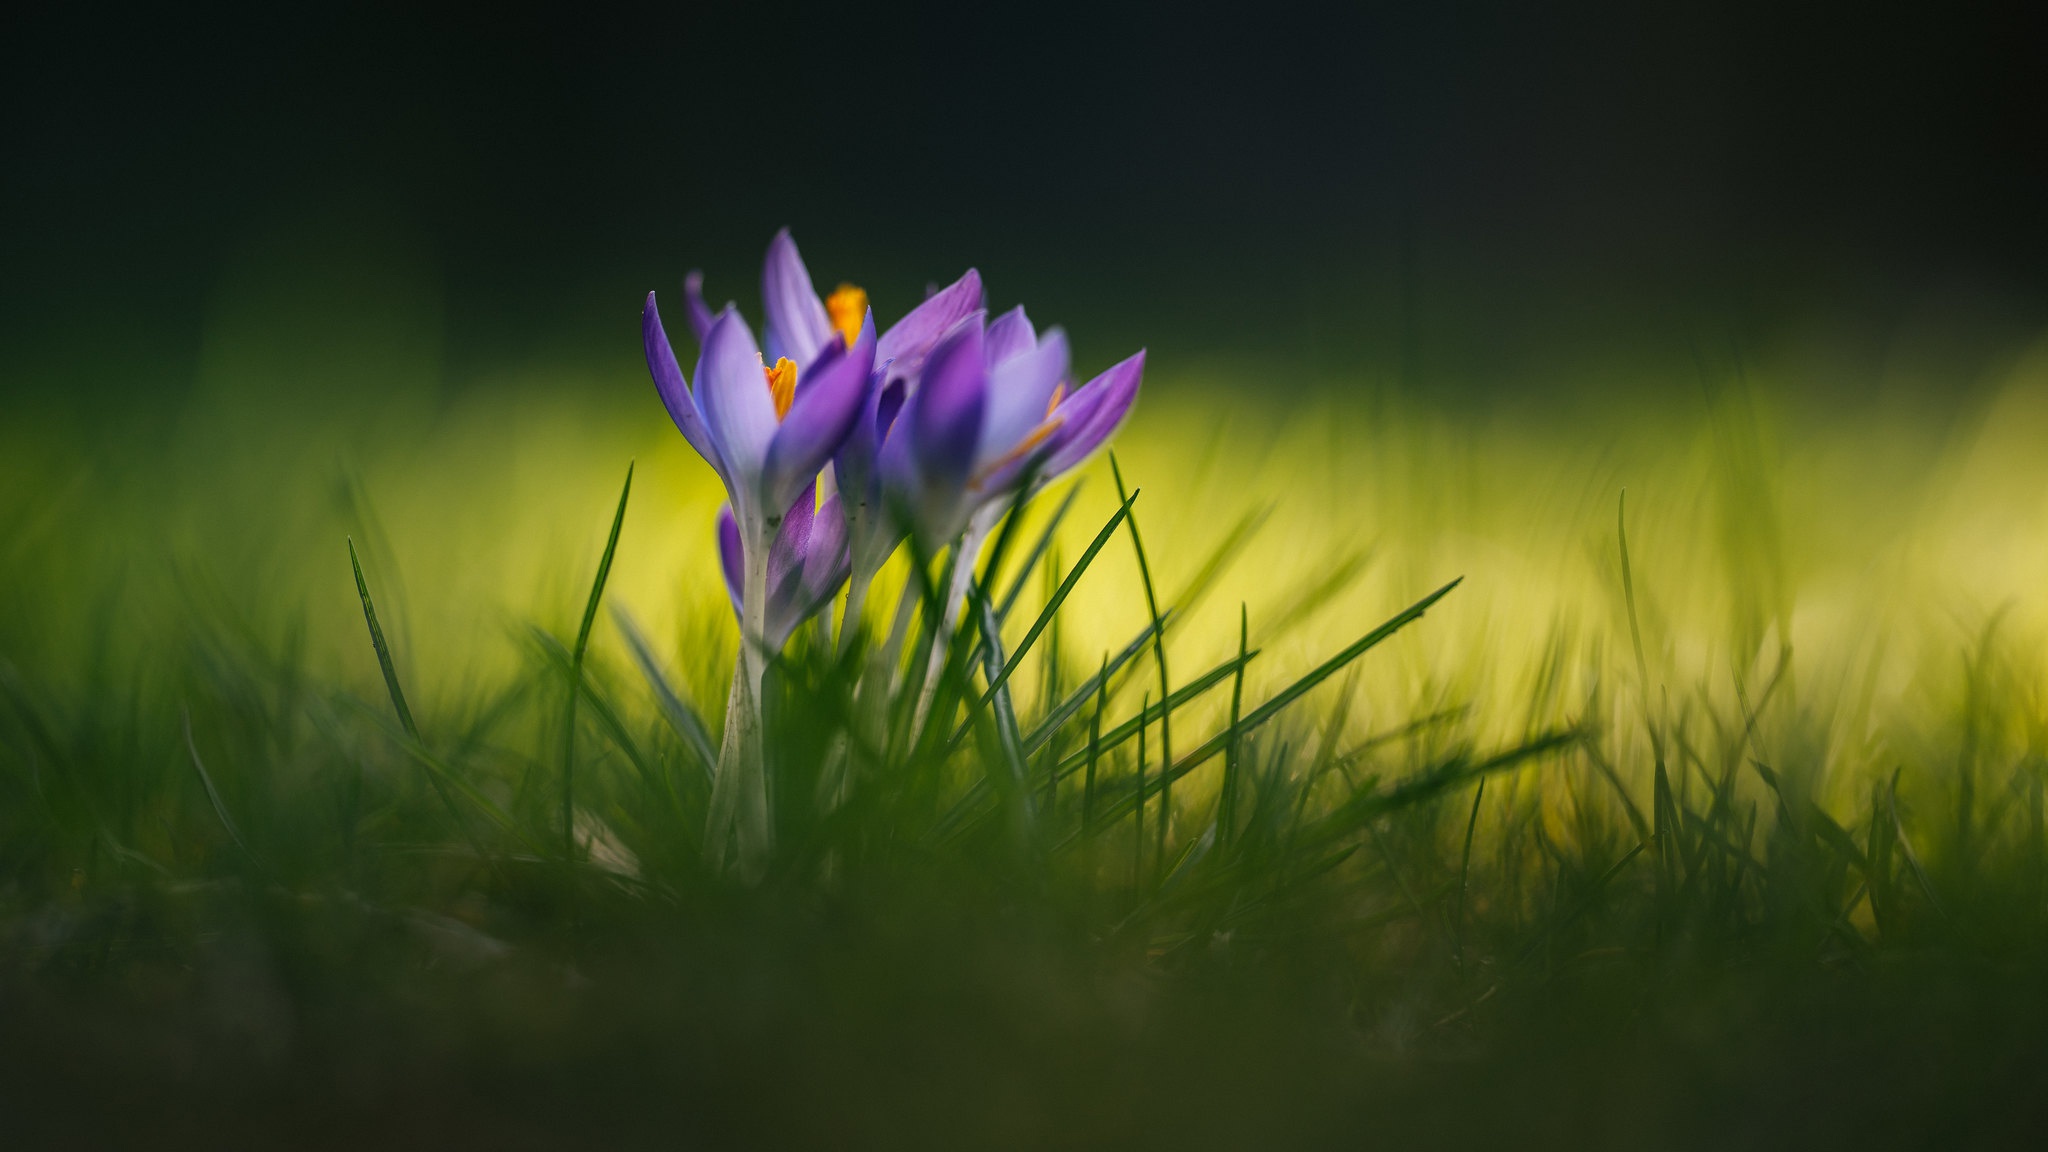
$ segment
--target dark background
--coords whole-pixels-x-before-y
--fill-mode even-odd
[[[300,261],[344,260],[352,229],[405,237],[437,299],[449,379],[459,388],[530,356],[573,348],[629,363],[639,296],[703,265],[715,294],[754,307],[758,254],[775,226],[792,224],[820,280],[861,279],[886,317],[970,262],[983,268],[995,298],[1075,328],[1084,368],[1145,342],[1167,367],[1226,353],[1337,379],[1371,376],[1448,389],[1550,387],[1575,363],[1672,359],[1703,341],[1761,348],[1818,324],[1881,336],[1933,314],[1962,355],[1988,355],[2048,320],[2048,42],[2040,9],[1926,5],[1898,14],[1774,3],[1422,4],[1316,8],[1262,2],[1224,19],[1183,4],[832,6],[809,12],[763,5],[675,3],[639,11],[468,12],[265,4],[207,14],[68,5],[7,17],[0,200],[0,359],[12,388],[88,394],[143,382],[174,391],[191,370],[214,287],[252,237],[318,232]]]

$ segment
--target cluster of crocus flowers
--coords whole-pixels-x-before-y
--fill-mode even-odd
[[[766,326],[760,343],[735,307],[708,308],[695,271],[685,280],[689,322],[701,345],[694,390],[682,372],[650,292],[643,315],[645,354],[658,392],[683,436],[723,480],[729,502],[717,523],[720,560],[741,624],[742,640],[707,834],[707,848],[721,860],[735,831],[742,861],[766,848],[768,832],[759,709],[765,668],[803,622],[826,608],[849,581],[843,634],[857,629],[868,584],[907,536],[914,533],[928,554],[951,544],[958,574],[970,572],[983,534],[1026,483],[1046,483],[1085,459],[1108,439],[1132,408],[1142,375],[1142,351],[1077,388],[1070,386],[1067,340],[1057,328],[1038,334],[1021,307],[989,321],[979,276],[973,270],[936,292],[878,335],[865,292],[848,284],[821,298],[786,229],[771,241],[761,277]]]

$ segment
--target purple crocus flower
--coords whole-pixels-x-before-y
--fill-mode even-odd
[[[1039,336],[1021,306],[984,325],[982,313],[966,317],[941,337],[928,359],[919,387],[897,419],[905,434],[891,437],[884,450],[882,466],[890,495],[910,511],[915,529],[936,546],[959,535],[978,512],[999,506],[1028,475],[1043,483],[1079,464],[1110,438],[1132,409],[1142,379],[1143,350],[1068,393],[1069,354],[1064,334],[1056,327]]]
[[[883,452],[882,465],[890,501],[907,512],[911,528],[929,548],[953,542],[952,574],[938,628],[939,636],[950,635],[984,538],[1022,483],[1045,483],[1084,460],[1113,434],[1133,406],[1143,374],[1143,350],[1111,368],[1071,394],[1067,394],[1068,351],[1064,335],[1056,328],[1039,337],[1021,306],[987,324],[979,311],[965,318],[939,338]],[[912,727],[921,729],[933,699],[946,646],[934,645]]]
[[[799,490],[810,484],[848,435],[868,393],[876,343],[870,314],[865,314],[854,338],[822,348],[806,370],[783,358],[767,367],[746,322],[730,307],[715,317],[705,332],[694,393],[688,386],[662,326],[654,293],[648,295],[643,315],[643,339],[649,368],[664,404],[687,441],[720,474],[744,533],[758,526],[776,527]]]
[[[886,504],[882,456],[909,393],[914,389],[932,350],[943,334],[980,307],[981,286],[978,274],[971,269],[955,283],[932,294],[888,330],[879,340],[873,388],[834,462],[833,473],[841,499],[854,561],[853,583],[846,618],[849,627],[857,620],[867,581],[888,559],[904,536]]]
[[[767,578],[766,636],[769,650],[780,651],[795,628],[829,602],[849,574],[850,561],[844,524],[837,495],[817,504],[815,483],[804,490],[785,515],[768,557]],[[745,547],[739,526],[729,507],[720,509],[717,525],[720,555],[727,588],[735,610],[744,618]]]
[[[876,338],[871,387],[825,478],[825,491],[838,495],[854,565],[844,621],[849,629],[858,621],[869,582],[904,537],[885,506],[880,454],[908,394],[913,391],[930,352],[943,334],[983,304],[980,274],[971,268],[953,283],[933,293]],[[865,313],[868,299],[862,289],[846,283],[821,298],[787,228],[772,239],[762,265],[762,295],[766,316],[765,339],[768,357],[788,357],[801,373],[833,345],[832,332],[847,336],[849,322]],[[702,340],[707,336],[715,317],[702,295],[702,275],[694,271],[684,280],[692,324]]]
[[[722,865],[730,833],[737,826],[742,867],[755,868],[770,843],[761,747],[760,700],[767,661],[788,637],[771,619],[774,546],[792,516],[813,522],[816,477],[847,437],[872,387],[876,337],[871,314],[862,306],[858,324],[839,338],[810,349],[803,368],[784,355],[768,366],[744,320],[730,307],[705,321],[693,299],[692,326],[701,328],[702,346],[694,392],[681,371],[650,292],[643,313],[643,347],[657,390],[681,433],[723,480],[741,547],[741,645],[707,829],[706,851]],[[802,533],[806,546],[811,533],[807,522]]]

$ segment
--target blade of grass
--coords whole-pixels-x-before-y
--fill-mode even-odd
[[[420,739],[418,729],[399,682],[391,653],[378,620],[372,598],[367,586],[352,538],[347,541],[356,586],[365,615],[367,625],[389,695],[406,734],[416,741]]]
[[[459,829],[481,859],[492,859],[464,819],[449,789],[451,784],[494,820],[504,830],[525,839],[508,815],[430,752],[421,737],[399,682],[390,650],[378,621],[374,605],[353,542],[349,539],[348,544],[354,577],[375,651],[405,738],[399,742],[423,768],[428,779]]]
[[[1143,727],[1153,722],[1165,711],[1179,709],[1224,681],[1236,670],[1239,662],[1233,657],[1178,689],[1172,699],[1161,704],[1152,704],[1148,693],[1140,713],[1100,736],[1098,752],[1107,752],[1137,736]],[[937,826],[937,835],[948,835],[986,799],[984,785],[978,781],[947,813]],[[1084,766],[1087,750],[1080,747],[1058,761],[1050,771],[1056,779],[1063,779]],[[1043,724],[1021,745],[1028,756],[1051,737],[1050,724]],[[1103,700],[1107,698],[1107,678],[1096,677],[1082,688],[1098,687]],[[1062,708],[1067,716],[1079,707],[1080,699],[1072,698]],[[1256,648],[1243,657],[1247,661],[1260,655]],[[1107,666],[1113,675],[1115,664]]]
[[[1149,692],[1141,699],[1140,723],[1137,735],[1137,753],[1133,812],[1135,817],[1132,885],[1135,893],[1143,890],[1145,831],[1147,755],[1145,717],[1149,710]]]
[[[247,856],[253,856],[235,823],[229,814],[220,794],[204,764],[196,745],[188,709],[180,708],[181,720],[186,747],[209,802],[221,824],[233,843]]]
[[[1468,889],[1470,860],[1476,824],[1484,794],[1486,779],[1482,776],[1476,789],[1463,842],[1457,892],[1457,900],[1453,923],[1454,964],[1461,973],[1464,969],[1463,936],[1464,916]]]
[[[1128,509],[1136,493],[1127,494],[1116,455],[1111,451],[1110,462],[1119,497],[1125,504],[1125,522],[1134,548],[1149,611],[1155,627],[1153,647],[1158,673],[1160,697],[1163,703],[1171,698],[1171,686],[1167,658],[1164,649],[1164,625],[1137,519]],[[1173,758],[1169,709],[1163,709],[1160,718],[1160,739],[1162,762],[1160,778],[1160,807],[1157,832],[1159,857],[1163,860],[1172,810],[1171,793]]]
[[[1072,507],[1082,486],[1077,482],[1071,487],[1049,518],[1011,583],[997,611],[998,622],[1007,622],[1012,609],[1021,595],[1031,573],[1043,558],[1054,540],[1058,528]],[[989,579],[994,580],[997,574],[992,569],[988,574]]]
[[[1640,841],[1597,878],[1586,894],[1568,913],[1560,917],[1554,913],[1540,938],[1530,941],[1516,956],[1517,961],[1526,961],[1538,948],[1547,944],[1559,930],[1567,927],[1592,908],[1606,887],[1621,871],[1650,845],[1647,841]]]
[[[1083,795],[1082,824],[1084,836],[1092,835],[1095,803],[1097,762],[1100,752],[1101,720],[1106,704],[1107,660],[1105,656],[1103,672],[1096,677],[1097,689],[1097,705],[1090,722]]]
[[[1019,831],[1027,831],[1034,818],[1028,772],[1020,742],[1015,715],[1008,692],[998,692],[994,698],[993,716],[996,740],[1008,778],[1007,783],[1014,794],[1023,828]],[[985,672],[991,675],[1002,663],[1003,657],[998,623],[980,583],[971,585],[973,607],[983,638],[983,661]]]
[[[1272,697],[1244,718],[1240,725],[1242,732],[1250,732],[1273,718],[1307,692],[1364,653],[1422,617],[1427,610],[1462,582],[1461,577],[1448,583],[1379,626]],[[1206,741],[1173,765],[1168,775],[1178,779],[1223,751],[1231,735],[1227,731]]]
[[[1043,716],[1024,741],[1027,751],[1035,751],[1051,739],[1064,724],[1093,696],[1110,691],[1110,682],[1120,670],[1141,653],[1150,642],[1154,630],[1149,623],[1124,648],[1108,658],[1098,675],[1078,686]],[[1170,608],[1168,616],[1170,622],[1174,614]]]
[[[1178,688],[1168,700],[1141,709],[1141,716],[1126,720],[1104,735],[1104,750],[1119,746],[1136,734],[1139,724],[1162,719],[1167,712],[1179,709],[1241,671],[1243,666],[1260,655],[1262,650],[1253,649],[1239,656],[1228,659]],[[1057,770],[1063,776],[1069,774],[1081,765],[1081,753],[1077,750],[1061,760]]]
[[[619,628],[638,667],[654,693],[659,710],[698,760],[708,782],[715,771],[716,753],[700,715],[681,696],[667,679],[643,634],[625,609],[615,604],[612,611],[615,625]]]
[[[1240,643],[1237,664],[1233,678],[1229,727],[1229,742],[1226,749],[1225,768],[1218,805],[1218,839],[1221,844],[1229,845],[1236,822],[1236,795],[1241,759],[1241,718],[1245,667],[1248,662],[1248,607],[1241,601],[1240,610]]]
[[[1617,527],[1623,588],[1635,660],[1638,668],[1643,720],[1652,745],[1654,763],[1652,837],[1657,853],[1660,910],[1674,893],[1673,859],[1677,848],[1675,822],[1670,815],[1672,803],[1662,737],[1651,708],[1650,685],[1633,589],[1632,572],[1626,536],[1626,492],[1624,488],[1618,503]]]
[[[1003,687],[1053,619],[1071,592],[1120,524],[1128,517],[1138,493],[1132,492],[1100,531],[1070,571],[998,673],[993,677],[988,688],[970,710],[968,720],[962,722],[962,731],[955,734],[948,746],[956,745],[974,713],[988,704]],[[1159,621],[1155,611],[1155,625]]]
[[[582,667],[593,625],[614,558],[630,493],[635,462],[630,462],[607,539],[587,601],[569,663],[569,688],[564,718],[562,756],[562,822],[565,854],[572,859],[575,854],[574,807],[574,760],[577,704],[581,693]]]

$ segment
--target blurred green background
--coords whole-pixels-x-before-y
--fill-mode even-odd
[[[119,571],[129,593],[173,572],[227,581],[242,611],[329,618],[347,589],[295,574],[329,570],[338,528],[399,553],[421,618],[469,635],[490,612],[566,598],[613,474],[633,455],[655,464],[625,557],[634,598],[663,613],[675,586],[702,600],[707,478],[664,429],[632,337],[636,301],[702,266],[712,295],[756,308],[757,257],[774,227],[791,224],[822,281],[857,280],[889,317],[970,263],[983,268],[997,307],[1021,301],[1072,332],[1083,372],[1148,346],[1147,396],[1127,447],[1171,517],[1220,524],[1261,500],[1301,518],[1283,549],[1307,565],[1369,547],[1433,575],[1483,558],[1417,558],[1477,540],[1537,567],[1511,581],[1519,616],[1542,621],[1574,604],[1568,575],[1625,485],[1646,517],[1695,549],[1716,419],[1747,421],[1745,494],[1790,502],[1753,529],[1791,533],[1770,555],[1785,597],[1888,548],[1938,551],[1906,512],[2009,542],[1992,557],[1952,554],[1928,596],[1955,612],[1988,613],[2025,584],[2038,350],[2048,311],[2048,163],[2031,143],[2046,83],[2025,56],[2039,17],[1967,5],[1926,21],[1773,6],[1465,5],[1273,10],[1232,22],[1157,7],[965,12],[939,5],[801,13],[703,4],[600,15],[510,14],[483,23],[421,9],[244,10],[198,16],[46,8],[19,18],[8,43],[0,342],[13,565],[56,564],[74,591]],[[1222,477],[1223,510],[1172,470]]]
[[[757,316],[757,258],[774,227],[792,225],[820,281],[866,285],[885,320],[969,263],[983,269],[993,300],[1069,326],[1083,373],[1148,346],[1146,396],[1120,448],[1140,484],[1168,579],[1188,579],[1233,527],[1271,517],[1176,644],[1216,656],[1239,599],[1270,624],[1275,678],[1451,575],[1470,583],[1370,693],[1395,711],[1478,691],[1486,724],[1518,725],[1525,682],[1562,636],[1616,655],[1615,500],[1630,489],[1652,648],[1675,682],[1716,683],[1791,644],[1839,685],[1867,676],[1895,707],[1993,619],[2035,652],[2048,533],[2048,219],[2027,16],[1965,7],[1928,22],[1773,6],[1479,5],[1274,10],[1233,23],[1155,7],[972,13],[936,6],[800,14],[722,5],[491,19],[372,8],[186,16],[49,9],[23,16],[8,43],[0,391],[8,652],[42,676],[83,676],[112,650],[138,666],[191,620],[308,640],[316,665],[374,684],[339,556],[347,533],[393,582],[392,624],[423,698],[457,700],[515,664],[514,622],[573,613],[623,464],[642,464],[614,589],[674,649],[726,635],[707,555],[717,487],[663,419],[633,339],[637,300],[694,267]],[[1119,644],[1139,620],[1124,559],[1082,589],[1084,647]],[[1106,513],[1106,484],[1091,483],[1082,509]]]

